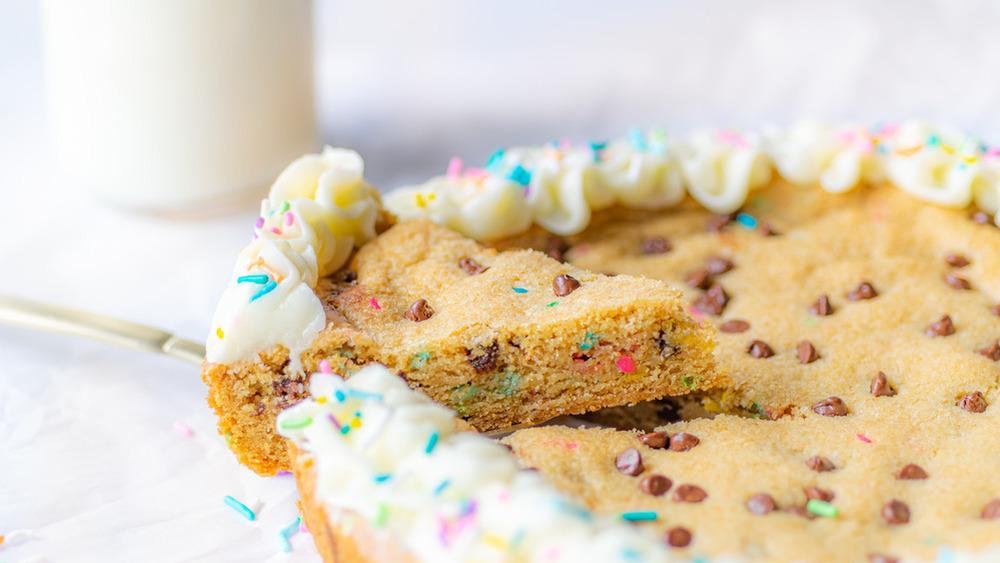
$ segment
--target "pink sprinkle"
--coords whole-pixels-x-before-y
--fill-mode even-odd
[[[255,223],[255,227],[259,229],[260,228],[262,228],[266,220],[262,217],[258,217]]]
[[[700,322],[704,319],[704,316],[702,312],[696,308],[692,307],[690,309],[689,307],[689,312],[694,319]]]
[[[470,168],[465,169],[465,175],[475,180],[481,179],[486,177],[490,174],[487,171],[481,168]]]
[[[378,310],[382,309],[378,302],[376,298],[371,298],[370,303],[370,304],[374,309]]]
[[[988,149],[987,149],[985,153],[985,156],[989,158],[995,158],[999,156],[1000,156],[1000,148],[996,148],[992,147]]]
[[[559,139],[559,149],[564,152],[570,150],[572,146],[571,142],[568,137],[563,137]]]
[[[868,438],[862,434],[857,434],[857,438],[862,441],[866,443],[872,443],[872,440]]]
[[[888,123],[890,124],[883,125],[878,132],[877,136],[882,138],[890,136],[895,134],[899,130],[899,125],[895,123]]]
[[[292,212],[290,211],[286,211],[285,213],[284,220],[284,224],[287,226],[293,225],[292,224],[294,220],[294,216]]]
[[[309,533],[309,531],[304,521],[300,522],[299,527],[298,529],[299,533]]]
[[[282,231],[279,229],[275,227],[273,227],[269,230],[273,233],[280,235],[282,234]]]
[[[461,175],[462,169],[462,160],[457,157],[452,157],[449,162],[446,174],[449,179],[457,179]]]
[[[322,373],[327,374],[332,374],[332,369],[328,360],[323,359],[318,364],[318,368]]]
[[[618,367],[621,371],[626,373],[630,373],[634,372],[636,367],[634,361],[630,357],[626,355],[621,355],[616,362]]]
[[[722,142],[728,143],[738,147],[746,147],[747,143],[743,137],[738,134],[731,131],[722,130],[718,132],[718,139]]]
[[[857,135],[855,131],[847,129],[835,132],[833,134],[834,139],[839,142],[847,144],[855,140],[856,136]]]
[[[173,423],[173,430],[178,434],[186,437],[190,437],[193,433],[193,430],[188,426],[178,421]]]

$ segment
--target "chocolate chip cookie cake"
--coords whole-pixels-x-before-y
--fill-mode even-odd
[[[1000,203],[1000,152],[952,129],[915,121],[872,128],[809,123],[753,135],[726,131],[700,132],[682,140],[635,129],[619,142],[556,143],[497,151],[477,170],[453,160],[446,175],[381,196],[364,180],[358,155],[334,149],[296,161],[276,182],[215,316],[203,373],[224,434],[242,461],[262,474],[293,466],[302,492],[304,517],[328,561],[541,561],[605,559],[627,561],[989,561],[1000,556],[1000,441],[997,387],[1000,370],[1000,233],[993,220]],[[476,433],[570,414],[584,417],[510,432],[500,444]]]

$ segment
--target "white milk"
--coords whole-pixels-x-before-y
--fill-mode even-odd
[[[42,4],[52,126],[59,155],[73,182],[120,206],[149,211],[198,212],[266,194],[266,188],[287,164],[299,156],[318,149],[313,87],[312,0],[45,0]]]

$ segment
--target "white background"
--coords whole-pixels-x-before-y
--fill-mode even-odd
[[[629,125],[662,126],[676,135],[700,126],[754,126],[811,117],[877,122],[915,116],[943,120],[994,141],[1000,138],[1000,3],[883,1],[792,2],[690,1],[505,1],[320,2],[316,11],[317,91],[324,140],[357,149],[367,158],[370,179],[384,189],[443,172],[451,155],[477,165],[497,146],[537,143],[564,136],[579,140],[621,136]],[[0,326],[0,535],[0,563],[32,561],[312,561],[317,558],[306,534],[295,534],[291,554],[281,553],[276,534],[297,515],[291,477],[259,478],[237,465],[216,433],[196,368],[177,361],[24,329]],[[0,293],[65,304],[154,325],[202,341],[237,252],[247,239],[256,214],[253,205],[209,219],[174,220],[123,211],[95,202],[60,171],[47,129],[37,3],[32,0],[0,0]],[[260,517],[249,523],[221,502],[227,493],[254,506]],[[195,430],[190,438],[172,431],[178,420]]]

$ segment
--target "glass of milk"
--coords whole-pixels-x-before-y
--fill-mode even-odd
[[[50,116],[57,152],[70,181],[119,206],[145,211],[188,214],[213,213],[265,195],[267,187],[286,165],[302,154],[319,149],[314,98],[311,0],[42,0],[42,17],[46,56]]]

